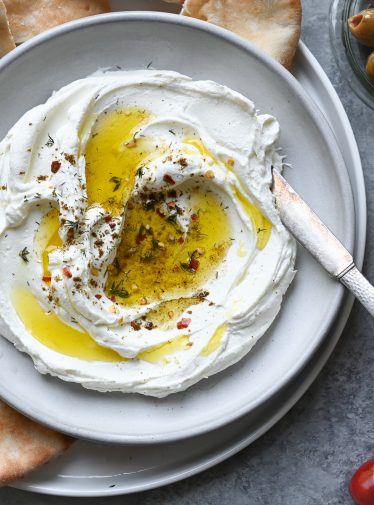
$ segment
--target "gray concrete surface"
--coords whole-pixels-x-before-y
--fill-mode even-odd
[[[354,469],[364,460],[374,456],[374,410],[373,406],[374,360],[374,321],[356,302],[341,339],[329,362],[310,389],[289,413],[271,430],[251,446],[225,462],[199,475],[160,489],[124,497],[79,499],[42,496],[7,488],[0,489],[0,505],[54,505],[86,503],[92,505],[106,504],[113,505],[125,504],[132,505],[296,505],[348,505],[353,503],[348,493],[347,484]],[[361,103],[342,78],[333,59],[328,34],[328,11],[331,0],[303,0],[304,8],[302,37],[321,64],[336,88],[351,121],[357,140],[363,163],[368,201],[368,234],[364,273],[374,282],[374,112]]]

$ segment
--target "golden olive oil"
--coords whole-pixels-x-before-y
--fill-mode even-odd
[[[60,224],[59,217],[59,213],[58,209],[51,209],[42,219],[34,238],[34,250],[41,260],[43,268],[43,277],[46,278],[50,277],[48,254],[55,249],[63,246],[63,243],[59,235]]]
[[[121,243],[117,251],[117,256],[106,285],[107,296],[115,295],[115,286],[122,285],[128,293],[127,297],[116,297],[116,301],[126,306],[145,304],[170,298],[189,297],[203,288],[206,281],[216,275],[231,243],[230,238],[230,221],[220,201],[213,193],[204,192],[202,188],[192,195],[187,209],[194,218],[190,223],[188,232],[185,236],[178,224],[161,215],[158,203],[149,210],[140,203],[135,203],[132,208],[127,210]],[[189,268],[192,255],[196,261],[197,269]]]
[[[172,354],[176,352],[184,349],[188,349],[189,340],[188,336],[181,336],[172,341],[150,349],[138,354],[138,358],[151,363],[158,363],[162,362],[167,363],[168,359]]]
[[[111,111],[101,117],[96,124],[86,147],[85,157],[86,165],[86,180],[88,204],[100,204],[109,212],[116,214],[121,211],[133,188],[135,176],[140,164],[147,161],[152,153],[154,146],[146,142],[143,137],[136,136],[141,126],[151,119],[151,114],[143,109],[130,108]]]
[[[52,311],[45,311],[31,291],[31,290],[25,287],[17,287],[13,290],[12,297],[13,304],[18,315],[29,333],[36,339],[44,345],[53,350],[62,354],[89,361],[125,361],[126,359],[110,349],[98,345],[89,334],[83,331],[79,331],[64,322]]]
[[[262,250],[267,244],[270,238],[272,230],[272,224],[260,211],[256,206],[252,203],[235,187],[235,194],[237,198],[250,218],[254,229],[254,231],[257,235],[257,239],[256,244],[257,249]]]
[[[205,347],[201,352],[200,355],[205,357],[209,355],[215,351],[220,347],[222,339],[224,335],[227,330],[227,324],[221,324],[223,325],[219,326],[213,334],[207,345]]]

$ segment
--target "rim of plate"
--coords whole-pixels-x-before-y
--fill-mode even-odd
[[[228,30],[208,23],[204,21],[169,13],[162,13],[151,11],[122,11],[109,13],[75,20],[51,29],[29,40],[1,59],[0,66],[0,72],[20,56],[49,40],[57,37],[61,34],[72,32],[88,27],[115,22],[140,22],[172,24],[192,28],[225,40],[235,47],[243,50],[251,56],[270,68],[281,79],[285,81],[302,103],[304,107],[319,125],[320,131],[324,136],[329,147],[344,168],[341,172],[341,181],[351,195],[353,215],[355,215],[354,203],[348,171],[335,137],[323,114],[316,108],[313,101],[293,75],[280,64],[253,44]],[[100,431],[95,432],[76,425],[71,425],[44,412],[36,412],[15,398],[5,384],[0,385],[0,397],[14,408],[31,418],[49,427],[79,438],[110,443],[131,444],[153,444],[158,442],[173,441],[205,433],[213,430],[231,422],[252,410],[270,398],[291,380],[305,366],[333,325],[337,313],[343,301],[344,291],[338,289],[332,300],[327,314],[314,341],[305,349],[304,353],[293,365],[277,384],[267,390],[253,401],[232,412],[222,418],[206,421],[187,430],[171,432],[167,434],[146,435],[104,434]],[[353,230],[349,245],[353,246],[355,239],[355,234]]]
[[[353,191],[353,200],[355,211],[356,229],[360,224],[361,230],[355,229],[354,258],[357,267],[361,269],[363,265],[365,253],[367,228],[367,203],[365,185],[360,154],[353,130],[346,112],[336,90],[316,58],[304,42],[300,40],[298,51],[303,54],[305,59],[308,59],[309,63],[318,74],[326,89],[327,90],[335,109],[337,118],[348,137],[348,147],[354,162],[349,171],[345,162],[345,166],[350,180],[350,185],[355,187],[357,194],[356,199]],[[352,169],[354,177],[350,175]]]

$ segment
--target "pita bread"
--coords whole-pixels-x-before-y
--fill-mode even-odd
[[[19,44],[40,33],[48,29],[63,23],[76,19],[110,11],[108,0],[8,0],[4,0],[7,10],[10,27],[15,43]]]
[[[0,0],[0,57],[1,57],[16,47],[9,27],[7,16],[6,8],[3,2]]]
[[[73,443],[74,439],[41,426],[22,415],[0,401],[0,486],[9,484],[11,482],[20,478],[30,471],[43,464],[64,451]]]
[[[228,29],[249,40],[261,48],[287,68],[291,66],[299,40],[301,24],[301,7],[300,0],[186,0],[183,7],[181,14],[201,19]]]

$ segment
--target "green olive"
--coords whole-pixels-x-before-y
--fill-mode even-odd
[[[368,8],[352,16],[348,20],[348,26],[352,35],[356,37],[359,41],[361,43],[370,47],[374,47],[374,8]]]
[[[366,71],[369,77],[374,79],[374,51],[369,55],[366,66]]]

